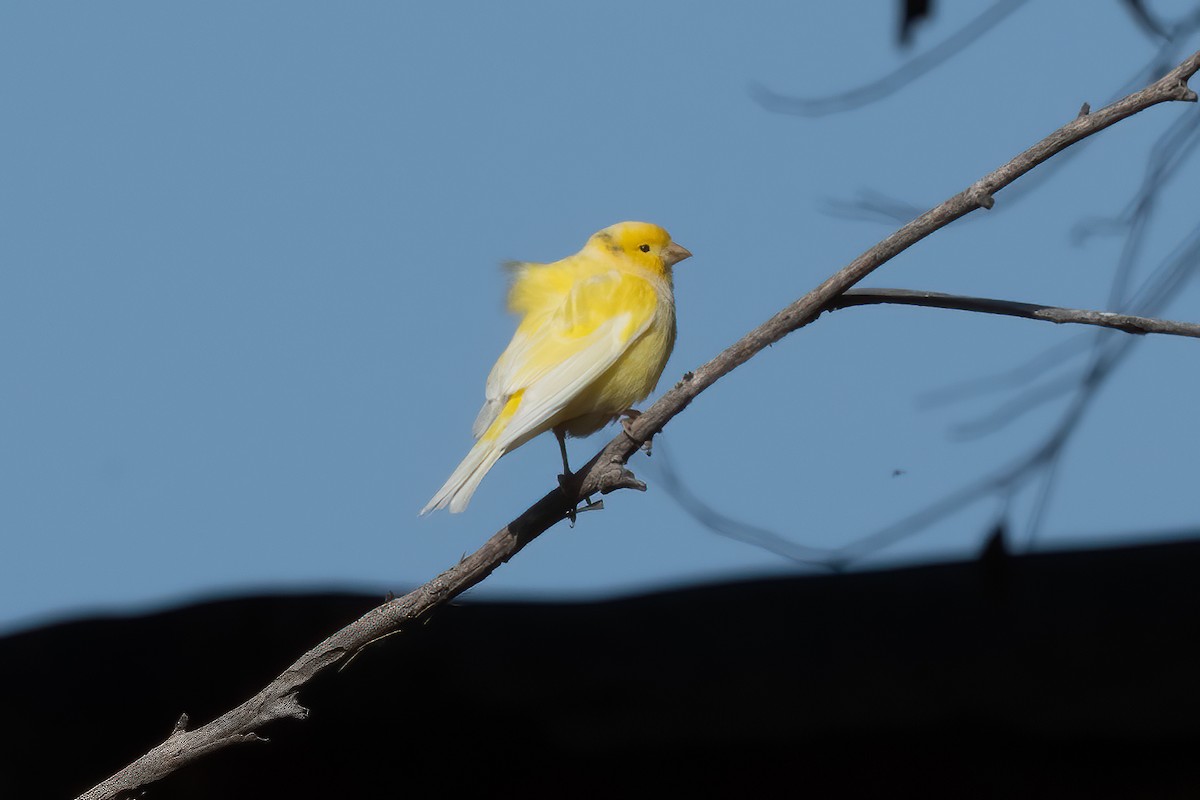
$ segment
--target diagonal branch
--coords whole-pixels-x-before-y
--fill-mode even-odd
[[[622,488],[644,488],[624,467],[625,461],[705,389],[768,346],[817,318],[837,297],[887,261],[930,234],[978,208],[992,208],[994,194],[1051,157],[1083,139],[1127,117],[1163,102],[1197,100],[1186,81],[1200,69],[1200,55],[1198,51],[1160,80],[1092,114],[1081,115],[968,188],[898,230],[695,371],[666,393],[634,422],[628,434],[622,433],[607,444],[588,464],[491,537],[480,549],[410,594],[388,601],[327,638],[300,658],[260,692],[231,711],[195,730],[187,731],[183,718],[164,742],[83,795],[82,800],[115,798],[159,779],[209,753],[235,743],[258,739],[256,732],[275,720],[307,717],[307,711],[297,700],[298,691],[319,672],[349,659],[370,644],[428,615],[432,610],[479,583],[533,539],[562,520],[586,496]]]

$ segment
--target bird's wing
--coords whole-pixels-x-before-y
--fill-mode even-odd
[[[576,271],[582,260],[577,255],[548,264],[529,262],[507,262],[504,266],[512,277],[507,297],[507,305],[510,312],[524,317],[530,314],[551,312],[560,306],[571,290],[577,277]]]
[[[488,401],[476,422],[475,434],[480,437],[498,417],[510,398],[522,391],[519,404],[499,436],[505,448],[545,429],[545,425],[597,378],[604,373],[651,324],[657,309],[657,294],[643,279],[613,270],[575,281],[556,308],[526,316],[488,378]]]
[[[523,322],[535,317],[550,317],[564,304],[572,289],[572,257],[550,264],[515,261],[508,261],[501,266],[512,275],[507,300],[509,311],[522,317]],[[524,342],[519,343],[520,331],[496,362],[488,376],[485,393],[486,400],[479,412],[472,428],[473,435],[477,440],[502,412],[512,391],[508,388],[514,359],[524,347]]]

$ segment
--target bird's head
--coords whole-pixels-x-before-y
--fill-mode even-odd
[[[655,273],[669,276],[674,265],[692,255],[687,249],[673,242],[667,231],[654,224],[630,221],[615,224],[596,233],[588,241],[588,248],[597,248],[618,257],[627,259],[638,265]]]

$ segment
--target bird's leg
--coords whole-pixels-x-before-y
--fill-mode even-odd
[[[565,438],[565,432],[556,427],[553,431],[558,441],[562,458],[564,472],[559,477],[560,488],[564,493],[568,493],[568,485],[573,475],[569,467]],[[594,510],[602,510],[604,501],[593,502],[590,495],[584,498],[584,506],[581,508],[573,507],[566,514],[573,528],[578,513]]]
[[[632,439],[631,428],[634,421],[643,414],[639,410],[631,408],[621,412],[621,424],[626,435]],[[640,447],[649,457],[652,453],[652,437],[641,443]]]
[[[563,477],[570,477],[572,473],[569,467],[567,451],[565,443],[565,432],[556,427],[553,430],[558,442],[562,459],[563,467]]]

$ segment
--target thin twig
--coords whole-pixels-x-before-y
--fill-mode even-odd
[[[1047,321],[1060,324],[1069,323],[1111,328],[1134,334],[1146,334],[1153,333],[1200,338],[1200,324],[1161,320],[1153,318],[1101,311],[1074,309],[1020,302],[900,289],[851,289],[833,300],[828,306],[829,310],[872,304],[897,304],[977,312]]]
[[[81,796],[84,800],[112,799],[159,779],[209,753],[235,743],[259,739],[255,731],[281,718],[304,719],[308,712],[297,700],[299,689],[320,672],[354,655],[369,643],[428,615],[432,610],[479,583],[541,533],[567,517],[567,513],[588,495],[642,486],[624,467],[626,460],[705,389],[768,346],[815,319],[839,295],[893,257],[935,231],[979,208],[991,208],[994,194],[1067,147],[1123,119],[1162,102],[1196,100],[1186,81],[1200,69],[1199,51],[1160,80],[1095,113],[1075,119],[958,194],[898,230],[681,381],[634,421],[628,433],[619,433],[564,487],[557,487],[490,538],[480,549],[413,592],[377,607],[314,647],[252,698],[208,724],[191,731],[176,728],[163,743]]]

